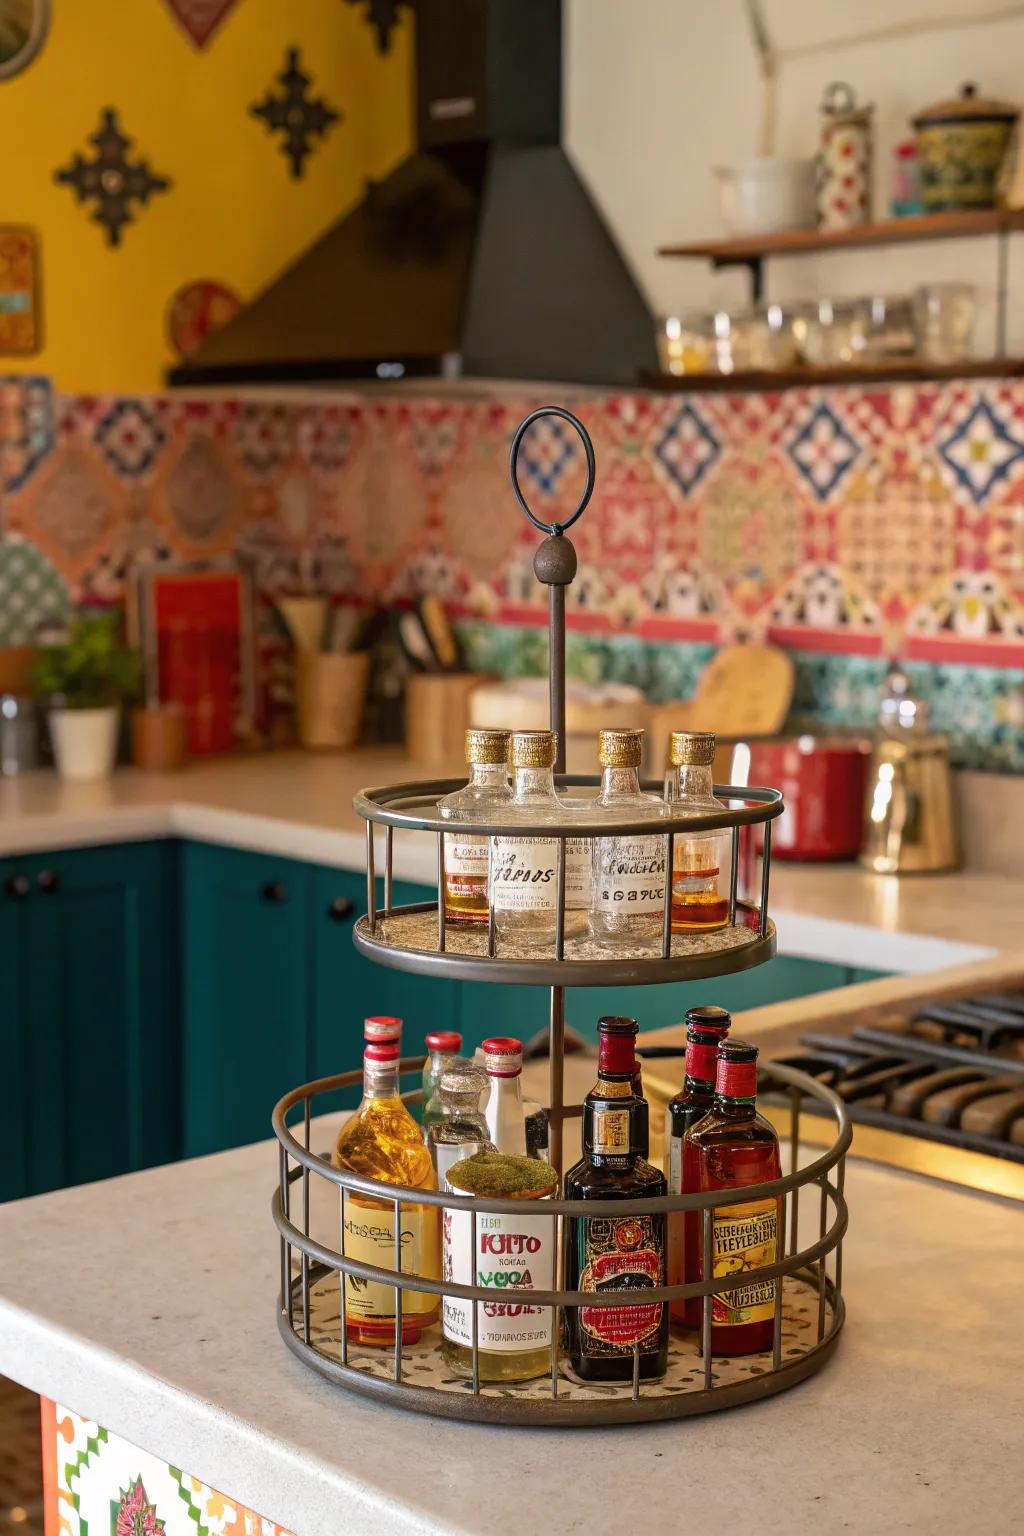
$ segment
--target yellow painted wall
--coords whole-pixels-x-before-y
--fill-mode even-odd
[[[340,0],[237,0],[205,48],[198,50],[162,0],[52,0],[53,22],[42,51],[24,73],[0,83],[0,142],[4,147],[0,195],[0,221],[34,227],[41,244],[43,351],[28,359],[0,358],[0,372],[45,372],[66,391],[145,390],[160,387],[174,358],[164,333],[168,298],[184,281],[217,278],[249,299],[361,196],[364,177],[384,174],[409,148],[412,132],[408,23],[393,32],[391,53],[381,59],[362,10]],[[121,128],[153,170],[173,179],[171,191],[154,196],[114,249],[69,188],[55,183],[52,174],[78,150],[85,154],[103,106],[117,107]],[[303,179],[294,181],[276,138],[247,109],[269,89],[289,47],[298,45],[315,94],[344,115],[307,159]]]

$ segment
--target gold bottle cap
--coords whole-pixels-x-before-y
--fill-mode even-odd
[[[514,731],[511,740],[511,762],[513,767],[530,767],[534,768],[553,767],[556,756],[556,742],[554,733],[547,731]]]
[[[510,730],[471,728],[465,731],[465,759],[467,764],[500,765],[506,764],[508,760],[510,738],[511,734]]]
[[[610,728],[600,730],[598,734],[598,752],[599,762],[602,767],[638,767],[643,760],[643,728]]]
[[[713,732],[687,732],[677,731],[670,734],[669,745],[669,761],[674,766],[711,766],[714,760],[716,747],[716,738]]]

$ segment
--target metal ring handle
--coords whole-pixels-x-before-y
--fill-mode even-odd
[[[589,503],[595,486],[596,464],[593,443],[587,430],[577,417],[565,408],[557,406],[544,406],[527,415],[517,429],[510,446],[509,473],[513,492],[520,508],[533,525],[540,531],[555,536],[563,534],[577,521]],[[544,523],[534,515],[524,497],[518,480],[517,461],[523,437],[532,424],[545,417],[558,417],[568,422],[581,438],[587,462],[587,477],[583,492],[574,512],[563,522]]]

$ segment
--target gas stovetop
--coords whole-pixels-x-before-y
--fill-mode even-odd
[[[829,1033],[806,1032],[798,1048],[773,1053],[773,1058],[819,1079],[843,1098],[855,1127],[853,1154],[1024,1200],[1024,990],[1009,990],[866,1010],[830,1023]],[[806,1131],[813,1140],[813,1123]]]

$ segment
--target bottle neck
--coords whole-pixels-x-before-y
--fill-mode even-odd
[[[507,767],[503,764],[489,764],[475,763],[470,765],[469,785],[475,787],[497,789],[508,789],[508,774]]]
[[[715,1086],[717,1055],[717,1045],[691,1040],[687,1044],[686,1052],[684,1086],[686,1090],[713,1093]]]
[[[646,1103],[634,1094],[631,1073],[614,1073],[600,1068],[597,1081],[585,1100],[582,1139],[584,1153],[592,1164],[619,1170],[631,1168],[644,1152],[644,1134],[646,1127]],[[622,1113],[627,1117],[623,1134]]]
[[[514,797],[517,801],[529,798],[555,799],[553,776],[553,769],[549,767],[522,767],[518,766],[514,769],[513,782]]]
[[[364,1063],[363,1095],[366,1100],[393,1099],[399,1097],[399,1076],[396,1063],[384,1065]]]
[[[602,772],[600,800],[604,802],[627,796],[638,796],[640,792],[639,772],[636,767],[614,766],[616,767],[605,767]]]
[[[713,800],[713,775],[711,766],[687,764],[677,766],[675,784],[675,798],[682,800],[699,800],[704,801]]]
[[[739,1122],[753,1119],[756,1114],[756,1100],[752,1098],[735,1098],[715,1093],[713,1106],[716,1114],[731,1121]]]
[[[496,1101],[521,1103],[522,1098],[521,1085],[521,1077],[518,1073],[513,1076],[507,1076],[489,1075],[490,1098]]]

